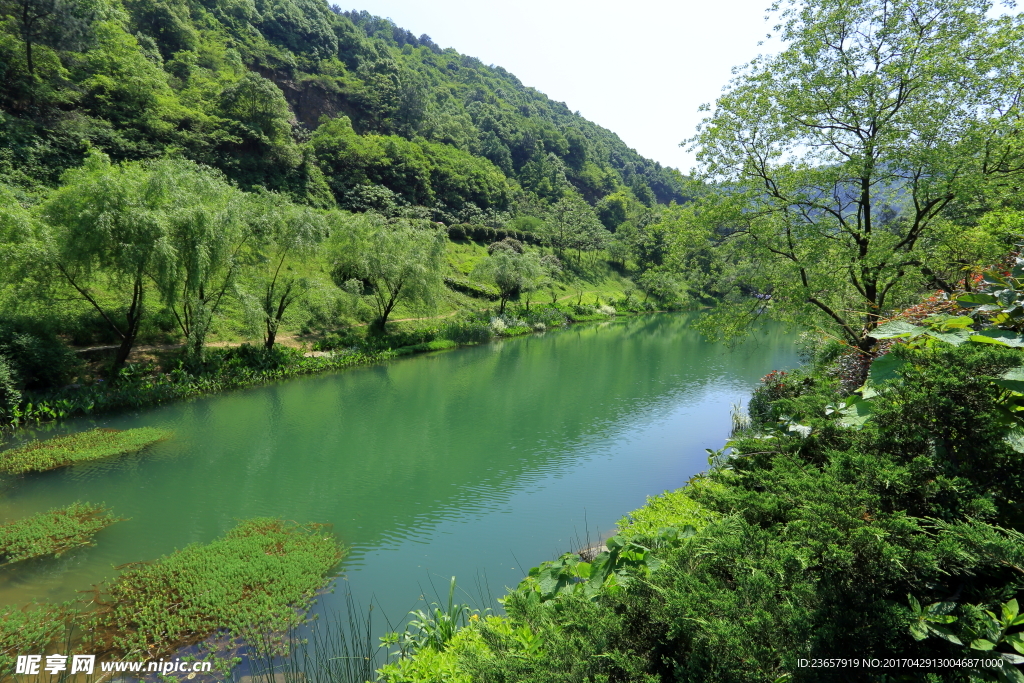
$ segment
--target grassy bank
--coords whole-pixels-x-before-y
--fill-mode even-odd
[[[72,417],[140,408],[307,375],[330,372],[378,362],[402,355],[447,349],[497,338],[523,335],[580,322],[608,320],[619,312],[609,304],[534,304],[528,310],[524,307],[501,314],[487,310],[443,318],[391,323],[383,334],[366,327],[351,327],[321,335],[313,345],[316,355],[308,355],[300,349],[278,346],[269,350],[251,345],[208,349],[202,362],[186,362],[176,355],[165,357],[161,363],[138,363],[127,366],[113,382],[98,380],[49,392],[26,393],[21,402],[6,418],[5,430]],[[628,308],[621,308],[623,313],[633,312]]]
[[[1024,650],[1024,619],[1017,613],[1024,583],[1024,456],[1016,448],[1006,415],[1023,397],[1008,378],[1024,364],[1019,350],[982,343],[949,344],[937,342],[892,345],[857,395],[843,385],[850,350],[827,342],[811,350],[809,363],[798,372],[768,375],[752,399],[752,423],[710,458],[715,467],[680,490],[654,498],[620,523],[620,532],[592,562],[571,554],[537,567],[503,601],[507,616],[470,618],[443,642],[428,639],[379,671],[387,683],[604,681],[890,681],[1020,681]],[[859,658],[972,659],[975,663],[956,668],[922,667],[911,674],[879,665],[865,669],[808,667],[800,661],[849,657],[855,652]],[[864,395],[871,399],[869,418],[855,407]],[[443,619],[435,618],[424,627],[437,632]]]

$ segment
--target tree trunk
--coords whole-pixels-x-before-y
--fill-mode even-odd
[[[125,332],[121,335],[122,339],[111,370],[111,379],[116,380],[119,372],[127,361],[136,340],[143,314],[144,296],[144,288],[141,274],[136,280],[133,286],[133,298],[126,314],[127,326]]]
[[[268,350],[272,349],[276,340],[277,327],[276,322],[268,319],[266,325],[266,334],[264,346]]]

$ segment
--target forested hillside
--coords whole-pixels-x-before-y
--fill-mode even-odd
[[[681,174],[638,155],[616,136],[529,87],[500,67],[487,65],[363,12],[344,12],[320,0],[155,0],[2,0],[0,10],[0,181],[29,191],[58,184],[62,173],[82,164],[89,149],[101,150],[115,162],[175,155],[217,168],[243,189],[263,188],[288,194],[295,201],[322,208],[374,209],[393,216],[405,213],[448,223],[481,223],[500,228],[516,220],[519,228],[529,228],[550,204],[575,193],[605,211],[607,227],[615,228],[616,207],[600,206],[601,200],[617,193],[648,205],[683,200]]]

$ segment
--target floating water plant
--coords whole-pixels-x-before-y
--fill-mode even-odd
[[[67,633],[69,623],[77,613],[68,604],[54,605],[38,604],[22,607],[12,606],[0,607],[0,676],[6,675],[13,671],[17,655],[46,652],[52,643],[59,642]]]
[[[93,545],[92,538],[101,530],[120,520],[114,517],[106,507],[86,503],[76,502],[65,507],[57,508],[0,526],[0,566],[28,559],[50,555],[58,556],[74,548]]]
[[[98,648],[153,657],[171,652],[176,648],[201,641],[216,633],[226,634],[232,641],[265,639],[268,634],[279,634],[281,644],[288,631],[301,623],[310,604],[344,554],[337,542],[320,524],[300,525],[273,519],[254,519],[243,522],[221,539],[208,544],[192,544],[154,562],[126,569],[112,584],[97,589],[97,610],[86,616],[88,627],[95,630]]]
[[[170,431],[149,427],[124,430],[96,429],[40,441],[34,441],[19,447],[0,452],[0,471],[16,474],[28,472],[50,470],[80,462],[89,461],[136,452],[172,436]]]

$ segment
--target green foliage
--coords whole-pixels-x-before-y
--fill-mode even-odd
[[[510,300],[517,298],[521,292],[537,289],[546,271],[537,255],[532,252],[517,252],[512,248],[496,249],[479,267],[480,274],[492,280],[499,291],[500,314],[504,314],[506,303]]]
[[[606,595],[613,595],[630,586],[634,581],[646,579],[663,564],[655,557],[652,548],[635,541],[635,536],[617,536],[605,540],[605,550],[598,553],[591,562],[584,561],[575,553],[564,553],[558,560],[546,562],[537,567],[532,568],[516,591],[544,604],[564,594],[580,595],[590,599],[596,599]],[[662,528],[650,537],[655,545],[663,547],[693,536],[695,532],[694,526],[687,526],[680,529],[673,527]]]
[[[88,627],[96,630],[97,641],[122,653],[145,653],[150,658],[170,653],[178,646],[197,642],[223,628],[235,639],[252,638],[265,633],[283,635],[300,622],[311,601],[343,554],[335,539],[318,525],[298,525],[273,519],[252,519],[241,523],[222,538],[211,543],[190,545],[150,564],[133,567],[123,572],[114,582],[101,588],[97,611],[86,616]]]
[[[358,135],[347,118],[343,117],[320,125],[310,141],[329,176],[331,186],[340,205],[355,210],[373,209],[395,216],[401,206],[424,206],[434,208],[433,216],[446,222],[456,222],[461,218],[472,218],[480,211],[504,211],[509,205],[512,188],[502,173],[490,163],[455,147],[438,143],[409,141],[397,136]]]
[[[4,358],[9,368],[9,376],[17,386],[31,390],[63,385],[74,377],[75,372],[82,366],[81,362],[67,346],[49,330],[41,329],[26,319],[0,321],[0,357]]]
[[[479,611],[471,609],[468,605],[455,602],[456,579],[451,577],[447,602],[444,606],[434,602],[429,610],[417,610],[410,612],[411,619],[402,633],[392,632],[381,638],[383,646],[397,645],[399,649],[397,653],[404,657],[415,654],[422,650],[444,651],[460,629],[467,625],[471,616],[479,617]]]
[[[699,531],[712,522],[720,519],[721,515],[694,501],[687,493],[698,488],[717,487],[722,485],[709,479],[694,479],[688,486],[673,492],[666,492],[659,496],[648,498],[644,506],[634,511],[617,523],[620,536],[628,537],[649,538],[656,536],[661,530],[671,527],[683,528],[689,526]]]
[[[9,361],[4,356],[0,356],[0,413],[5,417],[12,414],[17,407],[21,400],[21,393],[17,387],[17,379]]]
[[[918,641],[930,636],[937,637],[964,648],[962,656],[970,660],[980,659],[990,662],[992,666],[971,666],[970,671],[986,680],[1003,681],[1007,683],[1024,683],[1024,676],[1016,666],[1024,663],[1024,631],[1009,632],[1014,628],[1024,625],[1024,616],[1020,615],[1017,599],[1012,599],[1000,606],[998,613],[975,606],[963,606],[965,611],[971,608],[978,617],[978,628],[972,629],[969,625],[963,634],[963,638],[957,637],[947,625],[957,621],[958,617],[950,613],[959,607],[955,602],[934,603],[923,608],[914,596],[908,596],[912,612],[915,619],[910,628],[911,635]],[[995,650],[1000,645],[1013,648],[1018,654]]]
[[[70,505],[34,515],[30,517],[0,525],[0,564],[8,564],[24,560],[51,555],[58,557],[64,553],[75,548],[94,545],[92,539],[101,530],[120,520],[112,516],[106,507],[77,502]]]
[[[430,307],[444,284],[441,274],[446,236],[445,232],[433,226],[418,226],[405,220],[391,224],[378,214],[366,214],[352,220],[345,228],[334,235],[331,247],[332,275],[336,283],[354,294],[362,294],[366,285],[377,309],[376,327],[383,331],[390,314],[399,301]]]
[[[788,46],[776,56],[754,60],[740,70],[694,138],[703,179],[718,186],[684,209],[676,229],[679,244],[731,245],[752,266],[743,279],[743,300],[718,312],[719,321],[742,320],[739,329],[765,311],[791,321],[815,321],[864,351],[871,347],[871,332],[889,312],[907,306],[936,274],[927,264],[943,258],[943,239],[955,239],[958,231],[945,230],[943,212],[970,203],[1017,171],[1018,146],[1005,127],[1016,114],[1016,87],[1021,76],[1020,61],[1006,58],[1024,39],[1021,23],[1014,17],[988,18],[985,3],[963,0],[928,3],[908,2],[894,8],[876,0],[859,0],[836,8],[833,3],[811,0],[779,8],[779,36]],[[999,149],[1003,165],[989,163],[994,149]],[[919,22],[923,12],[930,17],[926,25]]]
[[[171,437],[171,432],[151,427],[143,427],[125,430],[95,429],[40,441],[33,441],[25,445],[3,451],[0,455],[0,470],[14,474],[45,471],[77,463],[117,456],[140,451],[148,446]]]
[[[986,270],[982,282],[975,291],[962,293],[955,297],[956,303],[970,310],[975,321],[982,327],[1014,332],[1018,336],[991,334],[993,343],[1001,343],[1012,346],[1024,346],[1024,341],[1020,336],[1024,328],[1024,260],[1018,256],[1013,267],[1008,271]]]
[[[440,335],[445,338],[463,344],[478,343],[487,341],[493,337],[493,331],[487,319],[481,316],[472,315],[446,322],[441,329]]]
[[[40,605],[36,604],[21,608],[14,606],[6,606],[0,610],[0,670],[13,671],[17,656],[27,653],[38,653],[47,651],[49,646],[62,641],[66,634],[68,620],[75,612],[67,605]]]

